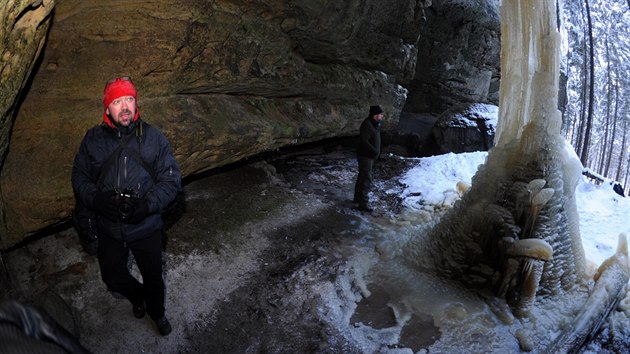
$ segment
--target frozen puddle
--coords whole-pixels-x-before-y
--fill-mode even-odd
[[[508,333],[508,329],[491,310],[483,298],[453,282],[446,281],[436,276],[411,270],[396,261],[379,262],[371,265],[366,259],[375,254],[358,256],[356,263],[346,270],[346,274],[338,278],[335,290],[331,297],[325,297],[326,307],[325,315],[331,324],[355,342],[365,353],[421,353],[425,351],[454,353],[459,352],[519,352],[518,343],[513,334]],[[368,270],[360,267],[371,266],[367,275]]]

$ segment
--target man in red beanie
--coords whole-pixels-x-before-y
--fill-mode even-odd
[[[103,116],[103,121],[111,127],[118,126],[128,126],[139,118],[139,111],[136,103],[137,97],[137,91],[131,80],[118,78],[107,84],[104,93],[104,97],[103,101],[105,108]]]
[[[110,291],[123,295],[131,302],[134,317],[143,318],[146,311],[155,323],[160,334],[167,335],[173,330],[165,314],[165,290],[162,265],[162,233],[164,224],[160,214],[175,198],[181,187],[181,176],[179,167],[167,138],[161,131],[141,120],[137,103],[137,91],[132,81],[127,76],[108,81],[105,87],[103,101],[104,107],[103,122],[87,131],[75,158],[72,173],[73,190],[78,201],[96,212],[98,244],[97,255],[103,281]],[[127,264],[130,251],[133,255],[142,277],[142,284],[130,274]]]
[[[382,119],[384,118],[382,108],[377,105],[370,106],[368,117],[364,119],[360,127],[359,138],[359,144],[357,150],[358,176],[356,181],[354,197],[353,201],[358,204],[358,209],[362,211],[372,212],[373,208],[369,206],[369,193],[371,189],[373,180],[372,175],[372,169],[375,161],[380,154],[381,144],[380,128]]]

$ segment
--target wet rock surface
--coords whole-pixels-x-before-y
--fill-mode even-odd
[[[12,297],[41,306],[79,338],[82,344],[95,353],[130,352],[211,352],[234,353],[257,352],[333,352],[358,353],[364,351],[336,326],[325,320],[332,309],[321,301],[325,294],[346,291],[358,302],[363,298],[357,290],[339,288],[338,277],[353,270],[344,265],[349,256],[374,253],[374,245],[366,235],[387,223],[388,218],[401,208],[396,192],[402,189],[396,177],[406,170],[408,162],[386,154],[377,162],[375,173],[376,188],[372,196],[375,212],[371,214],[360,213],[351,202],[356,174],[354,151],[341,146],[298,152],[292,155],[257,161],[222,171],[186,184],[186,210],[165,233],[165,276],[167,289],[166,312],[174,330],[168,337],[160,337],[153,323],[146,317],[140,320],[133,317],[130,304],[108,292],[101,281],[96,259],[81,250],[75,231],[69,228],[34,241],[5,255],[5,261],[12,275]],[[388,307],[374,292],[381,313],[387,314]],[[375,327],[392,326],[391,318],[379,322]],[[369,322],[356,316],[353,322]],[[134,264],[132,273],[139,276]]]
[[[19,94],[26,84],[27,80],[44,45],[46,38],[46,34],[52,21],[52,12],[55,2],[54,0],[35,1],[29,0],[6,0],[0,7],[0,14],[3,19],[0,29],[0,55],[3,59],[0,63],[0,85],[2,89],[0,93],[0,167],[7,153],[11,131],[13,124],[13,118],[19,99]]]

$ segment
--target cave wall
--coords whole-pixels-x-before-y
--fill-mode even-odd
[[[460,91],[477,92],[478,77],[493,77],[494,73],[483,60],[464,59],[452,64],[461,66],[456,75],[464,84],[444,86],[445,77],[436,63],[444,63],[452,50],[437,51],[426,36],[434,36],[435,31],[456,31],[457,38],[477,27],[470,24],[460,27],[449,20],[444,8],[461,1],[399,0],[384,2],[377,0],[353,0],[341,2],[322,0],[210,1],[202,0],[134,2],[115,0],[56,0],[51,25],[42,55],[14,118],[10,143],[0,179],[3,236],[0,246],[8,247],[41,228],[69,219],[74,203],[70,182],[72,161],[85,131],[101,121],[103,83],[115,76],[130,75],[139,89],[139,107],[144,120],[162,129],[171,141],[184,175],[188,176],[278,148],[330,138],[355,135],[369,105],[381,103],[387,116],[383,129],[386,133],[394,130],[404,106],[416,113],[431,111],[429,105],[410,103],[408,97],[425,97],[426,91],[439,90],[440,107],[449,105],[449,97],[460,95]],[[467,45],[460,40],[448,42],[443,46],[467,46],[466,50],[454,49],[460,58],[498,55],[495,41],[473,41],[469,32]],[[495,13],[489,10],[497,0],[481,1],[476,20],[482,23],[478,28],[492,28]],[[416,68],[417,57],[422,65],[432,62],[431,75],[422,76]],[[419,96],[413,93],[419,86],[424,90]],[[477,96],[469,95],[472,99],[483,98],[483,92]]]
[[[138,87],[141,115],[146,121],[163,129],[172,143],[185,176],[193,174],[287,145],[304,143],[331,137],[354,135],[370,104],[381,104],[390,117],[395,117],[404,103],[406,92],[400,81],[414,70],[419,8],[414,1],[400,0],[384,3],[378,0],[358,1],[195,1],[169,1],[133,2],[114,0],[58,0],[55,7],[53,20],[40,64],[15,120],[9,150],[2,172],[3,223],[6,229],[5,246],[19,241],[24,235],[69,217],[73,206],[70,174],[73,157],[86,130],[100,122],[102,111],[102,92],[105,81],[116,75],[130,75]],[[395,127],[396,120],[390,118],[384,129]]]
[[[13,125],[13,118],[20,99],[20,95],[25,87],[43,47],[46,39],[46,35],[51,22],[51,13],[54,7],[54,0],[4,0],[4,4],[0,5],[0,17],[2,21],[0,27],[0,157],[0,167],[8,150],[10,133]]]
[[[453,106],[470,103],[489,103],[499,106],[500,54],[500,33],[499,0],[465,1],[452,0],[435,2],[425,10],[426,21],[421,22],[418,44],[418,55],[415,74],[408,86],[410,92],[403,111],[411,113],[430,113],[438,115]]]

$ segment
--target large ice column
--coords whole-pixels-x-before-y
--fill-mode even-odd
[[[565,224],[565,231],[549,229],[542,230],[537,237],[542,238],[555,245],[561,256],[556,258],[555,264],[547,262],[547,285],[555,286],[563,281],[575,281],[573,277],[566,277],[567,272],[580,276],[584,275],[585,261],[578,228],[578,219],[574,196],[575,187],[581,172],[581,166],[560,135],[561,115],[557,108],[558,94],[560,36],[556,24],[556,2],[549,0],[524,0],[520,1],[503,1],[501,5],[502,45],[501,59],[502,69],[499,116],[497,131],[497,145],[499,149],[511,150],[517,155],[505,156],[510,161],[530,158],[532,165],[542,169],[542,177],[558,194],[542,214],[538,224],[557,225],[556,229]],[[519,141],[519,148],[509,146]],[[568,252],[572,257],[564,257]],[[567,267],[574,269],[568,272]]]
[[[529,124],[535,125],[538,130],[535,135],[541,144],[546,139],[560,137],[561,115],[557,109],[560,35],[556,29],[555,10],[555,2],[546,0],[523,0],[521,1],[503,1],[501,8],[502,47],[501,52],[501,77],[499,117],[496,135],[497,146],[503,146],[515,140],[521,139],[523,132]],[[542,146],[533,145],[524,147],[530,152],[534,152]]]

